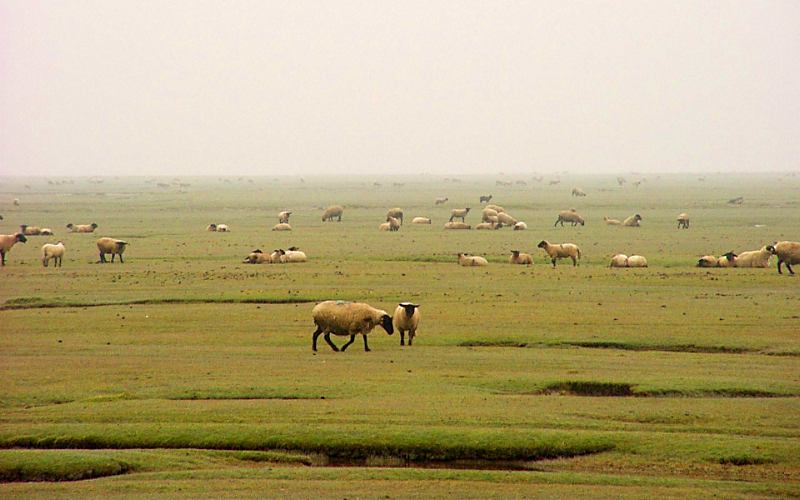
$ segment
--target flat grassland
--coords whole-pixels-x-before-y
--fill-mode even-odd
[[[458,183],[433,176],[378,178],[194,178],[181,191],[171,179],[106,178],[102,185],[75,178],[71,184],[49,184],[43,179],[3,179],[0,183],[0,234],[12,233],[20,223],[54,228],[55,237],[32,237],[9,252],[0,292],[0,496],[94,496],[453,497],[800,496],[800,279],[768,269],[701,269],[693,267],[699,255],[756,249],[778,240],[800,240],[800,178],[787,175],[755,177],[718,175],[650,176],[639,186],[618,187],[614,177],[569,178],[554,186],[519,175],[528,185],[495,186],[495,178],[464,178]],[[310,312],[316,300],[360,300],[391,312],[401,300],[421,303],[422,325],[412,348],[376,327],[366,354],[360,339],[345,353],[332,352],[323,341],[312,354]],[[442,231],[451,208],[472,206],[467,223],[480,220],[479,194],[487,194],[530,227],[527,231]],[[308,264],[248,266],[241,261],[254,247],[267,251],[296,245],[309,254]],[[536,245],[541,240],[576,243],[584,250],[580,267],[562,260],[554,270]],[[95,241],[101,235],[127,240],[125,263],[99,265]],[[68,248],[62,269],[41,267],[40,245],[62,239]],[[648,269],[608,269],[609,257],[616,252],[646,255]],[[407,222],[397,234],[377,231],[387,208],[403,207]],[[558,211],[574,207],[588,219],[584,227],[552,227]],[[490,266],[466,269],[455,264],[458,251],[486,256]],[[644,217],[641,229],[605,226],[603,216],[622,219],[636,212]],[[342,222],[321,223],[322,207],[336,203],[346,206]],[[293,232],[270,232],[281,209],[291,209]],[[511,248],[534,254],[531,268],[506,263]],[[100,225],[95,234],[66,234],[68,223]],[[684,210],[691,215],[691,229],[678,231],[674,218]],[[206,232],[211,222],[229,224],[231,233]],[[434,218],[431,226],[408,224],[414,215]],[[584,199],[569,196],[573,185],[589,192]],[[437,195],[450,198],[444,206],[433,206]],[[726,201],[743,195],[741,207]]]

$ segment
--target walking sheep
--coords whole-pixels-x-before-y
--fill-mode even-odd
[[[468,267],[484,266],[488,265],[488,261],[484,258],[480,256],[474,256],[464,253],[458,253],[458,262],[461,266]]]
[[[401,302],[396,308],[393,315],[393,328],[400,333],[401,346],[405,345],[404,340],[405,332],[408,332],[408,345],[412,346],[414,338],[416,334],[421,316],[419,309],[419,305],[408,302]]]
[[[622,222],[622,226],[629,227],[640,227],[640,222],[642,218],[639,214],[635,214],[635,215],[630,216],[627,218]]]
[[[554,227],[560,223],[563,227],[564,222],[570,222],[572,226],[576,226],[579,223],[582,227],[585,223],[585,219],[577,213],[575,209],[572,209],[559,212],[557,220],[554,224]]]
[[[16,234],[4,235],[0,235],[0,261],[4,267],[6,258],[5,260],[6,255],[14,245],[18,242],[24,243],[28,240],[23,233],[14,233]]]
[[[344,352],[355,340],[356,335],[363,335],[365,351],[370,351],[367,340],[367,335],[379,324],[390,336],[394,332],[392,317],[385,311],[373,307],[365,303],[338,301],[325,301],[316,305],[311,312],[316,328],[312,337],[312,350],[317,352],[317,340],[320,334],[324,334],[324,338],[333,351],[341,351],[331,340],[330,335],[350,336],[350,340],[340,348]]]
[[[105,254],[107,253],[111,254],[111,262],[113,263],[116,255],[119,255],[119,262],[124,264],[122,255],[128,243],[128,242],[107,237],[104,237],[97,240],[96,244],[99,251],[100,263],[106,263]]]
[[[782,274],[781,268],[782,264],[785,264],[790,274],[795,274],[791,266],[793,264],[800,264],[800,242],[785,241],[781,241],[774,244],[772,251],[772,253],[778,257],[777,267],[778,273]]]
[[[65,245],[60,241],[55,244],[46,244],[42,246],[42,262],[44,267],[48,267],[48,264],[51,259],[54,260],[54,267],[62,267],[62,259],[65,252]]]
[[[678,215],[677,220],[678,225],[677,226],[680,230],[680,228],[687,229],[689,228],[690,222],[689,217],[687,213],[682,213]]]
[[[465,222],[465,218],[468,213],[469,213],[470,209],[468,206],[467,208],[461,209],[452,209],[451,212],[451,216],[449,220],[452,223],[454,218],[462,218],[461,222]]]
[[[493,195],[489,194],[491,195],[481,195],[479,198],[479,203],[486,203],[490,202],[493,196]]]
[[[80,233],[93,233],[98,226],[95,222],[89,225],[74,225],[70,223],[65,226],[69,229],[69,232]]]
[[[571,258],[573,262],[573,266],[577,266],[577,262],[581,257],[581,251],[577,245],[569,243],[557,244],[558,245],[551,244],[545,240],[543,240],[536,246],[545,250],[551,260],[553,267],[556,267],[556,260],[564,258]]]
[[[327,208],[324,212],[322,216],[322,222],[329,221],[333,221],[334,217],[336,217],[338,222],[341,222],[341,218],[345,207],[338,205],[332,205]]]
[[[290,216],[293,213],[290,211],[281,211],[279,214],[279,224],[288,224]]]
[[[511,250],[512,255],[510,256],[509,261],[510,264],[517,264],[529,266],[533,264],[533,261],[531,255],[527,253],[522,253],[518,250]]]

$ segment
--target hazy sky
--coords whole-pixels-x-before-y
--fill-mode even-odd
[[[28,175],[245,174],[367,172],[374,174],[560,171],[587,172],[674,170],[800,170],[800,1],[498,1],[140,1],[79,0],[69,1],[0,0],[0,173]]]

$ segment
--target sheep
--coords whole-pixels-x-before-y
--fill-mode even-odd
[[[712,255],[706,255],[701,257],[697,262],[696,267],[708,268],[713,267],[717,267],[717,258]]]
[[[627,267],[639,267],[644,268],[648,267],[648,264],[646,258],[640,255],[632,255],[627,258]]]
[[[82,233],[89,233],[94,232],[98,226],[95,222],[89,225],[74,225],[70,223],[65,226],[69,229],[69,232]]]
[[[107,237],[104,237],[97,240],[96,244],[99,251],[100,259],[100,263],[106,263],[105,254],[109,253],[112,255],[111,260],[112,264],[116,255],[119,255],[119,262],[124,264],[122,256],[126,247],[129,243],[122,240],[119,240]]]
[[[496,186],[500,186],[509,187],[513,186],[513,183],[510,181],[505,181],[497,180],[496,182]]]
[[[256,249],[248,255],[243,261],[243,263],[254,264],[273,263],[272,256],[264,253],[260,249]]]
[[[765,268],[769,267],[770,260],[773,254],[774,249],[774,245],[767,245],[756,251],[750,251],[739,253],[735,262],[735,267],[746,268]]]
[[[217,225],[213,223],[207,226],[207,231],[212,232],[216,232],[217,230]]]
[[[790,265],[800,263],[800,242],[785,241],[781,241],[774,244],[772,248],[772,253],[778,257],[777,267],[778,273],[782,274],[781,268],[782,264],[785,264],[790,274],[795,274]]]
[[[506,213],[502,212],[497,214],[498,221],[504,225],[513,226],[518,222],[515,218]]]
[[[513,229],[514,231],[523,230],[527,230],[527,225],[525,222],[521,221],[520,221],[515,224],[514,223]]]
[[[736,261],[738,256],[734,252],[730,251],[722,255],[718,258],[716,263],[716,267],[728,268],[729,267],[736,267]]]
[[[493,210],[499,213],[505,212],[504,208],[498,205],[492,204],[487,204],[484,208],[484,210],[489,209]]]
[[[449,222],[444,224],[444,229],[449,230],[460,230],[462,229],[467,230],[471,229],[471,225],[466,224],[462,222]]]
[[[738,197],[730,199],[729,199],[727,203],[733,205],[739,205],[743,204],[744,198],[742,197]]]
[[[274,231],[291,231],[292,229],[291,225],[288,223],[279,223],[274,226],[273,226],[271,230]]]
[[[502,223],[494,222],[484,222],[477,224],[475,227],[476,230],[494,230],[499,229],[503,226]]]
[[[53,230],[49,228],[42,228],[40,232],[40,235],[45,236],[45,235],[49,236],[53,236],[54,234]]]
[[[340,205],[333,205],[326,208],[322,216],[322,222],[329,221],[333,221],[334,217],[336,217],[338,222],[341,222],[342,212],[343,214],[344,208]]]
[[[52,258],[54,261],[54,267],[62,267],[62,259],[65,252],[65,247],[62,241],[59,241],[55,244],[46,244],[42,246],[42,262],[44,267],[48,267],[48,263]]]
[[[23,233],[19,232],[18,233],[7,235],[0,235],[0,261],[4,267],[5,263],[5,259],[6,255],[14,245],[18,242],[25,243],[27,240],[26,236]]]
[[[384,231],[389,231],[394,232],[400,230],[400,222],[395,218],[391,217],[387,217],[387,221],[379,225],[379,230]]]
[[[574,187],[571,192],[571,196],[578,197],[584,197],[587,195],[585,191],[580,188]]]
[[[463,223],[464,221],[465,223],[465,218],[471,209],[467,207],[463,209],[452,209],[451,212],[451,216],[449,220],[451,222],[452,222],[454,218],[461,218]]]
[[[554,227],[560,223],[563,227],[565,221],[570,222],[572,226],[579,224],[582,226],[585,224],[584,218],[577,213],[575,209],[572,209],[559,212],[558,217],[555,223],[554,222]]]
[[[621,225],[622,223],[621,221],[617,219],[613,219],[609,218],[606,216],[604,216],[604,221],[606,225]]]
[[[291,247],[288,251],[281,249],[274,250],[270,257],[270,263],[279,263],[283,264],[290,263],[298,263],[307,262],[307,257],[305,253],[297,249],[297,247]]]
[[[438,205],[446,203],[448,200],[448,198],[446,197],[437,197],[435,200],[435,205]]]
[[[24,224],[20,224],[20,232],[27,236],[41,235],[41,228],[35,226],[31,226]]]
[[[543,249],[550,257],[553,267],[556,267],[556,260],[564,258],[571,258],[573,262],[573,266],[577,266],[577,262],[581,257],[581,252],[578,246],[574,244],[568,243],[556,244],[558,245],[551,244],[545,240],[543,240],[536,246]]]
[[[484,266],[488,265],[488,261],[484,258],[480,256],[474,256],[464,253],[458,253],[458,262],[461,266],[468,267],[480,266]]]
[[[558,180],[552,180],[550,181],[549,181],[548,185],[552,186],[557,185],[562,181]]]
[[[216,227],[216,231],[219,232],[230,232],[230,231],[229,227],[225,224],[217,224]]]
[[[403,223],[403,210],[400,208],[391,208],[387,213],[387,222],[389,217],[399,220],[400,225],[404,224]]]
[[[635,214],[628,217],[622,222],[622,226],[627,227],[640,227],[640,222],[642,218],[639,214]]]
[[[412,219],[412,224],[430,224],[432,223],[430,218],[424,217],[416,217]]]
[[[623,177],[617,177],[617,179],[616,179],[619,186],[623,186],[626,182],[626,179]]]
[[[482,211],[482,217],[481,222],[497,222],[498,211],[488,208],[484,208]]]
[[[518,250],[511,250],[511,255],[509,258],[509,264],[517,264],[529,266],[533,264],[533,261],[531,255],[527,253],[522,253]]]
[[[490,202],[493,196],[493,195],[489,194],[491,195],[480,195],[479,199],[479,203],[486,203]]]
[[[393,328],[400,333],[401,346],[405,345],[404,340],[405,332],[408,332],[408,345],[412,346],[414,338],[416,334],[421,316],[419,309],[420,305],[407,302],[401,302],[396,308],[393,315]]]
[[[14,198],[13,201],[13,205],[16,206],[20,206],[20,200],[18,198]]]
[[[615,254],[611,259],[609,267],[614,268],[620,268],[627,267],[628,256],[624,254]]]
[[[293,213],[290,211],[281,211],[278,215],[280,225],[281,224],[288,224],[290,216]]]
[[[679,228],[688,229],[690,224],[690,220],[688,214],[686,213],[682,213],[678,215],[677,219],[676,219],[678,224],[677,227]]]
[[[394,332],[393,321],[386,311],[375,308],[365,303],[340,301],[325,301],[316,305],[312,310],[312,315],[316,328],[312,335],[312,350],[317,352],[317,340],[320,334],[324,334],[324,338],[333,351],[344,351],[354,342],[356,335],[363,335],[365,352],[370,352],[366,335],[379,325],[391,336]],[[350,340],[339,349],[331,340],[330,334],[345,336],[350,336]]]

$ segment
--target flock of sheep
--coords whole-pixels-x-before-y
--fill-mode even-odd
[[[26,243],[28,240],[27,236],[51,236],[55,233],[50,229],[22,224],[18,233],[6,235],[0,235],[0,261],[3,267],[6,262],[6,255],[16,243]],[[98,249],[101,263],[107,263],[105,255],[110,254],[112,263],[117,255],[119,260],[123,264],[123,253],[129,242],[107,237],[102,237],[95,241]],[[44,267],[47,267],[52,259],[55,267],[61,267],[63,258],[66,252],[66,246],[61,240],[54,244],[48,243],[44,244],[41,249],[41,260]],[[93,233],[98,226],[96,223],[81,225],[75,225],[70,223],[65,226],[71,233]]]

